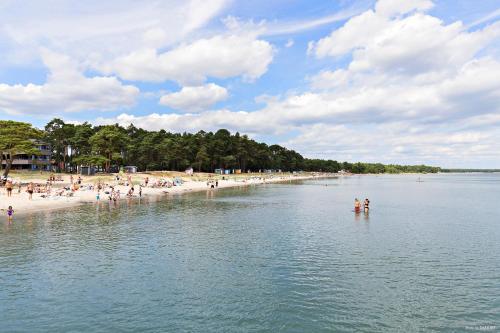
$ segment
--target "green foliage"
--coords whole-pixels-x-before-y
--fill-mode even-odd
[[[35,144],[35,140],[41,138],[42,134],[39,130],[33,128],[31,124],[21,122],[0,120],[0,166],[2,165],[1,161],[6,160],[6,167],[3,175],[6,177],[10,171],[12,163],[16,156],[21,154],[34,155],[38,154]]]
[[[123,162],[127,147],[129,143],[129,138],[125,130],[121,127],[117,125],[113,125],[109,126],[103,126],[93,135],[89,139],[89,143],[92,148],[92,153],[105,159],[105,170],[109,171],[110,167],[113,162],[119,164]]]
[[[278,145],[269,145],[257,142],[239,133],[232,134],[224,128],[215,132],[181,133],[170,133],[163,130],[157,131],[147,131],[131,125],[125,128],[118,125],[96,126],[86,123],[78,125],[68,124],[59,119],[54,119],[45,126],[44,137],[52,146],[54,158],[64,168],[80,165],[96,166],[108,171],[112,166],[133,165],[144,171],[161,170],[184,170],[190,166],[199,171],[212,172],[217,168],[240,169],[244,172],[269,169],[287,171],[317,171],[334,173],[342,170],[354,173],[393,173],[416,172],[439,172],[439,168],[424,166],[411,166],[385,165],[378,163],[359,163],[338,162],[334,160],[307,159],[297,152]],[[28,123],[19,132],[30,133],[25,127],[32,128]],[[29,146],[23,146],[19,151],[28,151]],[[0,135],[0,143],[5,140],[6,135]],[[68,150],[72,154],[65,154]]]
[[[66,124],[62,119],[55,118],[48,123],[45,127],[44,136],[43,138],[46,143],[50,144],[53,150],[53,158],[55,159],[56,163],[58,169],[66,170],[66,161],[68,154],[68,148],[71,143],[71,139],[75,134],[75,126],[71,124]]]

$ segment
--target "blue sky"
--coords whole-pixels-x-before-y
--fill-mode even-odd
[[[247,133],[258,140],[282,144],[307,156],[340,160],[394,163],[423,163],[449,167],[469,167],[500,168],[500,152],[497,147],[500,139],[500,7],[497,1],[365,0],[309,1],[302,0],[248,1],[227,0],[153,1],[24,1],[0,0],[0,118],[27,121],[40,127],[56,116],[72,122],[90,121],[95,124],[130,123],[151,130],[189,131],[226,129]]]

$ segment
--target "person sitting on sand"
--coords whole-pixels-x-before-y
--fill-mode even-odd
[[[360,201],[356,198],[355,197],[354,205],[354,209],[356,213],[359,213],[360,211],[361,205]]]
[[[364,212],[367,213],[369,212],[369,204],[370,202],[368,198],[365,198],[364,203]]]
[[[5,185],[7,193],[7,197],[11,197],[12,195],[13,185],[12,180],[8,179],[10,180],[7,180],[6,185]]]
[[[13,206],[9,206],[7,210],[8,221],[10,225],[11,222],[12,224],[12,219],[14,211],[12,207]]]

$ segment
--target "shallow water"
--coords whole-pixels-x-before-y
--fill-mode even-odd
[[[418,176],[360,176],[269,185],[121,203],[117,206],[104,203],[65,210],[16,217],[12,225],[0,223],[0,332],[351,332],[445,332],[500,331],[500,174],[475,174],[470,175],[421,175],[422,182],[416,182]],[[352,213],[353,197],[370,197],[372,209],[369,215]]]

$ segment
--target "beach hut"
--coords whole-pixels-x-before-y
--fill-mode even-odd
[[[79,166],[78,169],[78,174],[83,175],[89,176],[94,175],[95,175],[96,171],[95,167],[89,166]]]
[[[124,168],[124,172],[127,173],[136,173],[137,171],[137,167],[135,166],[125,166]]]

